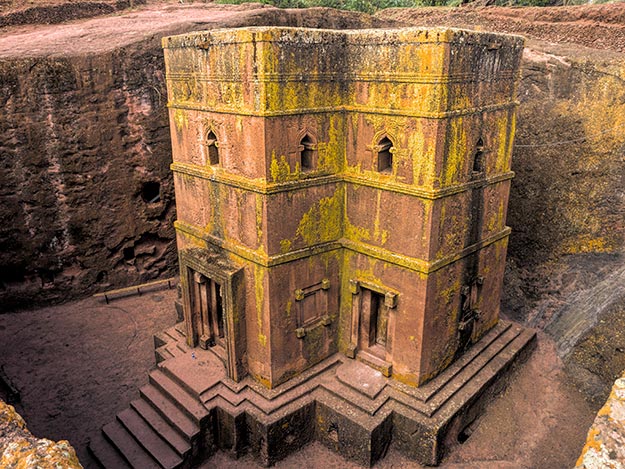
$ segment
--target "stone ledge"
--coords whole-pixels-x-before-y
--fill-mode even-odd
[[[535,332],[502,320],[498,325],[446,371],[421,388],[408,388],[355,360],[336,354],[303,373],[298,379],[270,390],[263,389],[248,377],[236,384],[227,378],[223,363],[209,350],[194,349],[194,359],[188,354],[166,360],[159,365],[160,369],[203,403],[208,412],[202,427],[209,454],[219,449],[228,451],[234,458],[250,450],[262,464],[271,465],[314,439],[345,457],[363,465],[370,466],[383,457],[390,445],[422,464],[436,465],[447,448],[453,445],[461,431],[475,420],[494,392],[505,383],[505,375],[511,365],[524,357],[535,341]],[[376,390],[361,389],[369,380]],[[225,442],[240,442],[234,446]]]

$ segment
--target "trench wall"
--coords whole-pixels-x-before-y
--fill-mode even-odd
[[[362,14],[318,8],[307,10],[283,10],[256,5],[248,7],[210,6],[202,18],[181,15],[171,20],[171,25],[126,45],[96,52],[85,42],[85,52],[67,54],[60,45],[56,51],[48,48],[40,56],[34,49],[31,57],[1,55],[0,61],[0,102],[4,111],[0,116],[0,312],[72,299],[105,290],[178,274],[173,222],[175,217],[172,174],[169,167],[172,162],[161,37],[201,29],[258,25],[275,25],[341,29],[384,26],[393,23]],[[101,41],[105,45],[114,31],[104,31]],[[127,15],[141,15],[134,11]]]

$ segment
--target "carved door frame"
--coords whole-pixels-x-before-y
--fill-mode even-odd
[[[224,336],[223,340],[226,354],[225,361],[228,377],[238,382],[246,375],[246,360],[244,306],[244,293],[242,288],[244,275],[243,269],[226,269],[221,262],[213,262],[206,256],[197,256],[190,252],[184,252],[179,255],[180,267],[180,280],[183,295],[183,312],[188,346],[193,347],[198,346],[199,338],[199,332],[193,318],[191,294],[190,289],[194,287],[194,281],[190,274],[195,271],[220,285],[222,302]]]

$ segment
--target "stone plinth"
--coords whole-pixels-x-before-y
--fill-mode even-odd
[[[506,380],[497,379],[516,360],[523,357],[533,343],[535,333],[502,321],[440,375],[419,388],[408,386],[385,376],[362,362],[349,359],[338,352],[271,391],[248,376],[237,383],[229,378],[222,362],[212,351],[197,350],[163,361],[157,374],[166,376],[185,391],[177,399],[183,403],[192,395],[202,435],[196,439],[202,442],[201,454],[206,458],[218,450],[226,451],[234,458],[251,451],[262,464],[270,465],[315,439],[347,458],[365,466],[373,465],[392,447],[425,465],[436,465],[444,451],[455,444],[460,433],[475,420],[490,397]]]

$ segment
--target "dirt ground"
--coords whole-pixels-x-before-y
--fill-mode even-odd
[[[625,2],[600,5],[588,5],[564,7],[492,7],[470,6],[458,8],[445,7],[423,8],[392,8],[375,13],[377,17],[402,21],[414,26],[448,26],[516,34],[553,43],[583,45],[581,46],[624,52],[625,48]]]
[[[114,301],[107,305],[103,300],[92,298],[57,306],[24,312],[0,315],[0,362],[7,376],[20,393],[21,401],[17,408],[25,419],[31,432],[37,436],[55,440],[68,439],[75,448],[80,459],[86,466],[90,465],[86,447],[89,435],[96,431],[138,395],[138,388],[147,383],[147,372],[154,364],[153,334],[175,323],[174,299],[175,291],[166,289]]]
[[[95,467],[86,450],[89,435],[114,418],[115,413],[125,408],[138,394],[138,388],[147,382],[147,372],[154,364],[152,335],[175,323],[173,303],[175,290],[162,289],[116,300],[107,305],[100,299],[91,298],[58,306],[17,313],[0,315],[0,360],[8,377],[20,391],[21,403],[18,407],[35,436],[53,439],[70,439],[85,467]],[[527,362],[516,369],[509,384],[488,409],[467,441],[447,455],[441,468],[571,468],[578,456],[597,409],[589,404],[567,379],[552,342],[541,333],[536,349]],[[359,468],[316,443],[310,445],[276,465],[280,469],[306,467],[355,469]],[[260,468],[249,458],[233,461],[223,454],[216,454],[203,468]],[[420,468],[392,450],[376,468]]]

